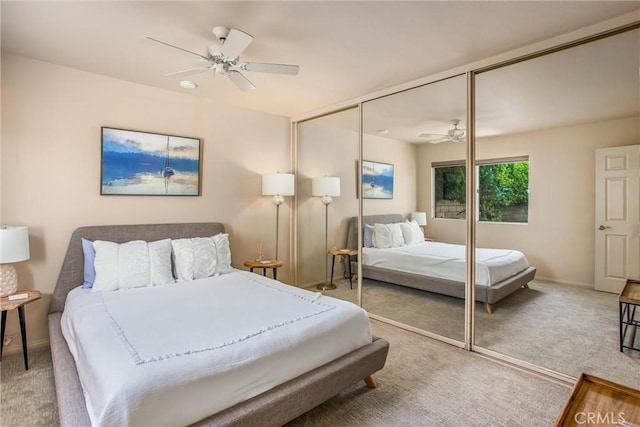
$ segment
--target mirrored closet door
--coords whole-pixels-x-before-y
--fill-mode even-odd
[[[451,175],[443,168],[436,183],[432,182],[435,168],[452,163],[466,163],[466,139],[464,129],[466,122],[466,80],[464,76],[457,76],[366,102],[362,105],[363,111],[362,206],[364,223],[373,226],[373,239],[367,239],[366,225],[363,253],[363,307],[373,314],[451,340],[462,342],[464,338],[464,288],[466,265],[464,252],[465,234],[464,203],[459,204],[457,194],[465,189],[464,176],[448,179]],[[397,223],[417,219],[421,242],[408,237],[406,227],[397,239],[394,231]],[[452,250],[450,262],[438,262],[443,247]],[[385,232],[390,233],[391,239],[380,238]],[[433,190],[439,195],[433,204]],[[434,272],[433,267],[445,268]],[[444,275],[448,280],[440,280]]]
[[[640,144],[640,90],[638,73],[640,68],[640,29],[613,36],[478,74],[476,80],[476,157],[477,195],[476,258],[499,256],[515,259],[521,253],[535,270],[535,278],[527,288],[506,284],[504,277],[513,277],[522,266],[516,264],[513,271],[502,271],[496,264],[491,274],[496,288],[493,315],[477,307],[475,318],[475,345],[573,377],[586,372],[639,388],[640,384],[640,353],[631,351],[620,352],[618,345],[618,291],[604,292],[596,290],[597,268],[607,250],[616,250],[614,246],[598,250],[597,195],[596,150]],[[639,241],[637,232],[622,237],[620,229],[607,244],[625,240],[625,245],[616,256],[637,252]],[[606,273],[628,277],[637,276],[640,262],[637,258],[621,262],[622,270]],[[623,210],[623,216],[638,210],[638,190]],[[633,184],[622,177],[613,190]],[[484,248],[507,250],[500,253],[483,253]]]
[[[357,106],[345,110],[297,123],[297,225],[297,286],[322,291],[328,295],[357,303],[357,284],[355,278],[357,255],[357,247],[348,247],[347,242],[347,231],[349,222],[358,215],[356,164],[359,156],[359,116]]]

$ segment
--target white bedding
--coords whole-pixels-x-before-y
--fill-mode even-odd
[[[287,285],[253,273],[236,271],[225,275],[161,286],[125,289],[111,292],[93,292],[78,288],[69,293],[62,317],[62,331],[75,360],[92,425],[187,425],[261,393],[275,386],[370,343],[372,339],[366,311],[353,304]]]
[[[465,246],[460,245],[428,241],[420,244],[384,249],[373,248],[367,247],[363,248],[363,264],[366,265],[441,278],[462,282],[466,281],[466,269]],[[523,270],[529,266],[528,262],[523,253],[515,250],[476,248],[476,268],[475,272],[476,284],[486,286],[491,286]]]

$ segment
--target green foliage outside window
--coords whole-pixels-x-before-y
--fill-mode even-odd
[[[478,192],[479,198],[479,220],[494,222],[528,222],[529,172],[529,164],[527,160],[517,162],[506,162],[479,166]],[[447,203],[456,203],[464,205],[466,202],[465,177],[465,166],[461,165],[434,167],[434,175],[435,203],[437,213]],[[462,219],[466,217],[464,210],[454,213],[441,213],[440,217],[458,218]]]
[[[528,161],[520,161],[479,166],[479,191],[480,221],[509,222],[527,222],[529,184],[528,186],[529,165]]]

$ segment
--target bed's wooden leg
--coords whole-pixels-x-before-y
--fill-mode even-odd
[[[529,289],[529,287],[528,283],[524,283],[526,284],[522,285],[523,288],[528,289]]]
[[[369,377],[364,378],[364,382],[366,383],[367,387],[372,388],[372,389],[377,388],[377,385],[373,377],[371,376],[367,376]]]
[[[490,304],[486,302],[485,303],[485,308],[487,312],[487,313],[491,315],[493,311],[491,304]]]

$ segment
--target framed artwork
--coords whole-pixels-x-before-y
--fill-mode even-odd
[[[363,160],[362,163],[362,190],[361,192],[364,199],[393,199],[394,167],[392,164]]]
[[[200,195],[201,140],[197,138],[185,137],[105,127],[101,127],[101,195],[165,195],[196,196]]]

